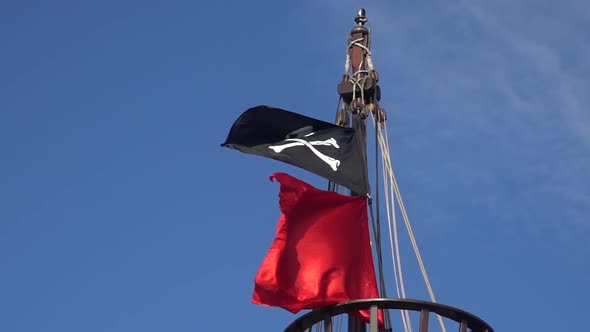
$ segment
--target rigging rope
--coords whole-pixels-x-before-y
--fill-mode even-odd
[[[393,189],[390,185],[389,179],[386,175],[387,164],[386,163],[386,154],[382,153],[381,155],[381,159],[383,167],[382,170],[384,182],[384,189],[389,236],[392,261],[396,291],[398,298],[406,298],[405,291],[405,285],[403,279],[399,249],[399,243],[397,233],[397,224],[395,210],[395,203]],[[410,332],[412,331],[409,313],[407,310],[401,310],[400,313],[404,329],[405,332]],[[371,112],[374,125],[375,125],[376,140],[375,145],[377,149],[382,144],[377,144],[381,137],[379,136],[381,128],[375,116]]]
[[[385,168],[387,168],[388,177],[391,182],[392,188],[398,201],[398,203],[407,231],[423,277],[430,299],[434,303],[436,303],[436,299],[421,256],[407,213],[392,166],[389,151],[389,145],[386,125],[383,122],[383,129],[379,134],[379,144],[381,147],[383,157],[386,162]],[[441,316],[437,315],[440,327],[443,332],[447,332]]]
[[[374,232],[376,240],[376,244],[378,256],[380,287],[381,293],[381,297],[387,298],[387,290],[385,282],[385,275],[383,269],[382,247],[381,236],[380,211],[379,187],[379,165],[378,161],[379,155],[379,146],[375,143],[375,157],[374,161],[375,165],[375,198],[376,216],[375,227],[376,231]],[[385,310],[385,330],[388,331],[392,328],[391,319],[389,314],[389,310]],[[377,129],[375,132],[375,141],[377,141],[378,135]],[[376,89],[375,92],[374,97],[376,102]],[[371,218],[373,212],[371,208]]]

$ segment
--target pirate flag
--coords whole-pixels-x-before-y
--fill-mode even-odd
[[[221,146],[232,148],[245,153],[257,155],[281,161],[309,171],[350,189],[355,193],[364,195],[369,193],[365,156],[365,148],[362,137],[354,129],[343,127],[288,111],[267,106],[258,106],[249,109],[242,114],[234,123],[225,142]]]

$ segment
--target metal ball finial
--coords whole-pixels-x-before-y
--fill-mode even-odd
[[[364,8],[360,8],[354,20],[360,26],[364,25],[367,21],[366,12]]]

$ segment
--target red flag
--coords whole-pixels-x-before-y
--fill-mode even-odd
[[[285,173],[275,173],[269,178],[278,180],[280,186],[279,203],[282,214],[278,224],[276,237],[255,278],[255,286],[252,303],[280,307],[295,313],[303,309],[312,309],[356,299],[379,298],[374,268],[368,228],[366,198],[347,196],[336,193],[320,190]],[[360,313],[365,319],[369,317],[368,310]],[[382,322],[381,311],[378,319]]]

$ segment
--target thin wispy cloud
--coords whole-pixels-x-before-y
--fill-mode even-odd
[[[488,31],[493,32],[503,40],[508,48],[515,50],[520,57],[527,60],[531,63],[534,76],[528,79],[540,78],[553,81],[553,91],[540,100],[555,98],[558,106],[568,125],[579,138],[585,146],[590,147],[590,112],[584,112],[582,107],[588,105],[588,99],[586,91],[590,88],[590,50],[588,37],[584,40],[586,28],[583,24],[583,11],[577,11],[575,6],[570,5],[566,2],[549,8],[541,6],[518,6],[514,4],[500,6],[496,3],[469,1],[463,1],[465,11],[477,19],[478,23]],[[512,12],[511,15],[501,15],[506,12]]]

